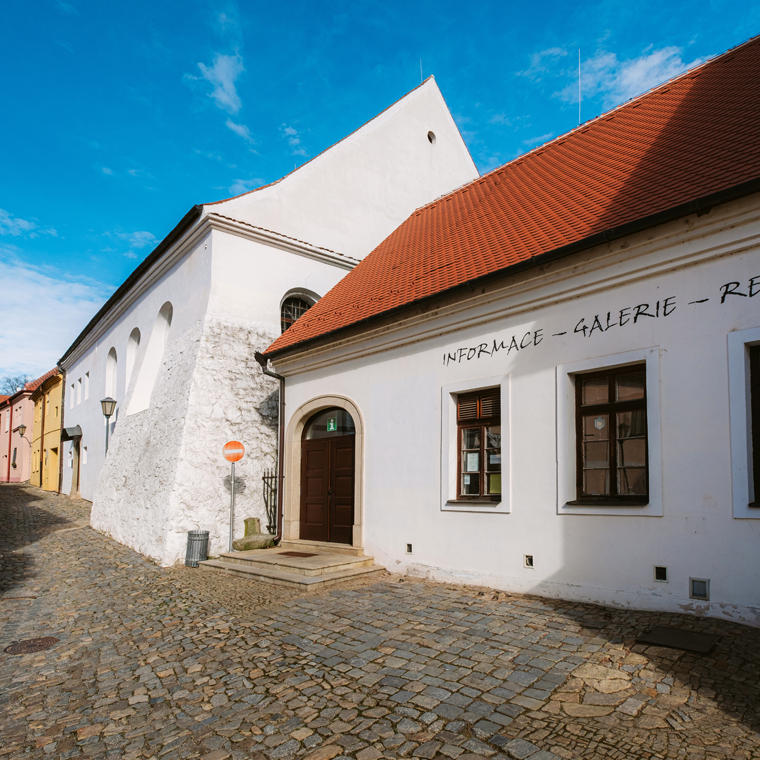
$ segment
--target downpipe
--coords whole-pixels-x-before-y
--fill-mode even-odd
[[[277,499],[277,531],[274,538],[276,545],[282,540],[283,526],[283,500],[284,468],[285,410],[285,377],[267,368],[268,360],[261,352],[255,352],[254,357],[261,367],[263,373],[279,381],[279,402],[278,425],[278,463],[277,468],[278,476]]]

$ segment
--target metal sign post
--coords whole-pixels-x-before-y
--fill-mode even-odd
[[[233,548],[234,530],[234,514],[235,492],[235,463],[241,460],[245,453],[245,449],[242,443],[235,441],[230,441],[223,446],[223,455],[225,459],[231,463],[231,472],[230,491],[231,495],[230,504],[229,537],[229,544],[228,551],[231,552]]]

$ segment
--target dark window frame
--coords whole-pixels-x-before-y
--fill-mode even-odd
[[[750,407],[749,411],[750,435],[752,450],[752,456],[751,460],[752,468],[751,474],[753,479],[754,500],[747,505],[753,508],[760,508],[760,371],[760,344],[749,346],[749,357]]]
[[[575,375],[575,429],[576,451],[576,499],[567,503],[572,506],[648,506],[650,497],[649,484],[649,432],[648,397],[646,389],[646,362],[620,367],[613,367]],[[617,495],[617,453],[618,433],[614,417],[617,412],[636,411],[644,410],[645,418],[645,473],[646,495]],[[607,469],[609,473],[610,495],[584,495],[583,490],[583,417],[594,414],[608,415],[609,423],[609,465]],[[637,374],[643,371],[645,376],[643,398],[631,401],[615,401],[615,379],[626,374]],[[583,381],[600,377],[609,377],[608,403],[582,406],[582,395]]]
[[[469,502],[483,502],[491,504],[501,502],[503,491],[498,494],[485,494],[485,481],[487,473],[486,463],[487,438],[486,433],[486,427],[501,427],[501,389],[499,386],[477,391],[458,394],[456,404],[457,440],[457,476],[456,501]],[[463,430],[480,429],[479,459],[480,467],[478,472],[479,486],[477,495],[462,494],[462,480],[465,473],[472,476],[472,472],[464,473],[462,460],[463,444]],[[469,419],[461,420],[460,414],[461,403],[473,400],[477,402],[477,417]],[[497,399],[498,414],[485,416],[482,411],[482,402],[484,398],[491,399]],[[503,465],[499,470],[503,478]],[[501,457],[502,449],[500,443],[499,453]]]
[[[287,297],[282,303],[281,308],[281,332],[283,333],[302,316],[307,311],[313,306],[313,303],[302,296],[296,294]],[[286,314],[286,309],[290,309],[290,313]],[[294,309],[297,309],[300,313],[295,313]]]

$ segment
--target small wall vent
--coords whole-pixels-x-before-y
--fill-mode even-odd
[[[710,597],[710,579],[689,578],[689,584],[690,598],[705,601],[709,601]]]
[[[428,139],[431,144],[435,144],[436,142],[436,136],[434,132],[430,131],[426,134]]]
[[[668,582],[668,576],[667,567],[663,566],[654,566],[654,580],[657,582]]]
[[[412,554],[413,552],[413,547],[411,543],[407,543],[406,546],[406,553],[408,554]]]
[[[524,555],[524,567],[532,569],[534,568],[534,560],[533,555]]]

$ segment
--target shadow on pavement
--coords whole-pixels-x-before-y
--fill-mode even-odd
[[[66,503],[66,497],[47,493],[26,484],[2,484],[0,488],[0,597],[11,596],[11,592],[34,573],[35,559],[31,553],[23,550],[54,532],[67,528],[76,527],[81,519],[76,509]],[[40,505],[43,499],[57,498],[61,500],[61,513]]]

